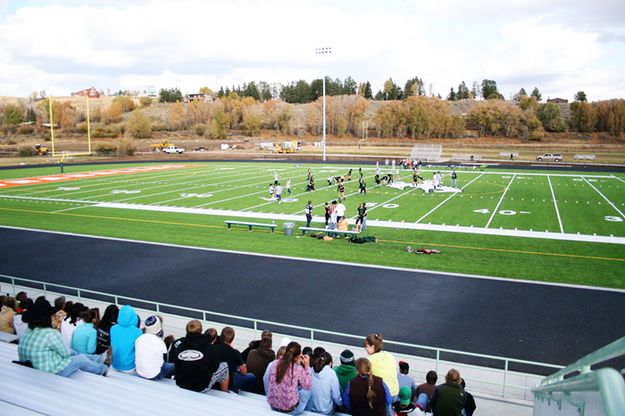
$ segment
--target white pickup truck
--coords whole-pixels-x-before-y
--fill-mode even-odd
[[[167,154],[181,154],[183,153],[185,149],[184,148],[180,148],[176,146],[170,146],[163,148],[163,150],[162,151]]]

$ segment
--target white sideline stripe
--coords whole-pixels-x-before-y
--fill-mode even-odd
[[[548,239],[564,241],[576,241],[617,244],[625,244],[625,237],[615,237],[578,234],[499,229],[491,229],[475,227],[441,225],[433,224],[422,224],[388,221],[368,220],[366,224],[387,228],[464,233],[472,234],[505,236]],[[159,212],[171,212],[193,214],[223,216],[239,218],[257,218],[273,220],[294,221],[303,221],[302,215],[290,214],[261,213],[202,208],[172,207],[154,206],[109,202],[103,202],[99,203],[92,201],[14,196],[0,195],[0,198],[42,201],[67,202],[85,204],[92,207],[137,210]],[[313,222],[325,223],[325,218],[320,216],[313,216]],[[352,219],[348,219],[348,223],[353,224]]]
[[[619,210],[617,206],[612,202],[601,192],[584,177],[583,176],[584,181],[589,185],[606,201],[621,215],[621,217],[625,218],[625,214],[620,210]]]
[[[431,224],[420,224],[389,221],[368,220],[367,225],[389,228],[435,231],[465,233],[487,235],[509,236],[560,240],[565,241],[577,241],[619,244],[625,244],[625,237],[615,237],[578,234],[566,234],[560,233],[516,230],[502,229],[491,229],[475,227],[441,225]],[[257,218],[288,221],[304,221],[303,215],[245,212],[228,210],[153,206],[104,202],[93,206],[102,208],[125,209],[164,212],[170,212],[194,214],[222,216],[240,218]],[[312,221],[324,223],[326,218],[319,216],[314,216]],[[348,224],[354,222],[348,220]]]
[[[516,174],[514,174],[511,179],[509,183],[505,189],[500,199],[486,225],[484,228],[488,228],[497,212],[507,192],[511,186],[516,176]]]
[[[622,179],[618,177],[613,175],[612,178],[616,179],[624,183],[625,183],[625,180]]]
[[[558,207],[556,200],[555,195],[549,175],[547,175],[547,178],[551,192],[552,197],[555,209],[561,232],[564,233],[563,225],[561,219]]]
[[[99,236],[57,231],[43,230],[21,227],[0,225],[1,228],[20,230],[44,233],[88,238],[112,241],[117,241],[165,247],[189,249],[193,250],[237,254],[260,257],[276,258],[302,261],[306,262],[331,264],[385,270],[392,270],[416,273],[424,273],[449,277],[461,277],[488,280],[500,281],[508,283],[517,283],[572,288],[586,290],[612,292],[625,294],[625,289],[610,288],[571,284],[496,277],[492,276],[467,274],[398,267],[355,263],[330,260],[304,258],[274,254],[267,254],[221,249],[190,246],[168,243],[163,243],[129,239]]]
[[[437,209],[444,204],[449,200],[458,194],[459,193],[454,193],[440,203],[435,207],[429,211],[424,215],[415,222],[419,223]],[[462,190],[481,177],[485,173],[482,173],[471,181],[461,188]]]

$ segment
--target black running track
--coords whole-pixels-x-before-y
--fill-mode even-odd
[[[314,262],[118,241],[5,228],[0,228],[0,273],[116,294],[242,316],[353,334],[382,333],[385,339],[500,356],[566,365],[625,334],[625,292],[596,290],[436,274]]]

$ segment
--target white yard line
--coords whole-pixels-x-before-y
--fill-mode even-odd
[[[502,195],[489,220],[484,228],[488,228],[497,212],[499,207],[503,201],[507,192],[510,187],[516,176],[514,173],[509,183],[505,189]]]
[[[59,213],[74,210],[81,209],[86,207],[90,207],[93,205],[89,205],[85,204],[85,205],[78,206],[54,211],[51,212],[54,213]]]
[[[433,212],[436,210],[448,201],[458,194],[459,193],[454,193],[440,203],[435,207],[429,211],[416,221],[416,223],[419,223]],[[485,174],[481,172],[481,174],[472,180],[460,189],[463,189],[467,187],[472,183],[477,180],[482,176]]]
[[[583,180],[597,192],[600,196],[604,198],[606,202],[607,202],[620,214],[622,218],[625,218],[625,214],[612,202],[602,193],[584,177],[582,177]]]
[[[561,232],[564,233],[563,225],[561,219],[554,191],[549,175],[547,175],[547,178],[551,192],[552,197],[555,209]]]
[[[616,176],[612,176],[612,178],[616,179],[624,183],[625,183],[625,180],[622,179]]]

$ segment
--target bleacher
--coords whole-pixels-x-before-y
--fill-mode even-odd
[[[417,144],[413,146],[410,156],[411,160],[421,160],[423,163],[438,162],[442,161],[442,145],[438,144]]]
[[[217,409],[216,414],[277,414],[269,409],[264,396],[244,393],[239,395],[213,391],[207,395],[182,390],[171,381],[148,381],[134,375],[128,375],[111,370],[107,377],[79,373],[67,379],[16,365],[11,363],[17,356],[16,346],[0,342],[0,372],[9,376],[0,378],[0,415],[2,406],[26,406],[26,409],[47,414],[67,414],[67,412],[54,413],[50,408],[65,402],[54,399],[46,408],[40,401],[47,401],[50,396],[56,397],[59,383],[58,392],[75,391],[74,384],[89,384],[95,391],[121,395],[129,398],[123,400],[119,408],[111,409],[111,403],[97,401],[88,409],[96,409],[91,412],[79,410],[85,414],[98,414],[97,410],[102,410],[104,405],[110,406],[105,414],[131,414],[124,407],[135,400],[136,406],[144,406],[138,414],[159,414],[187,407],[184,400],[193,400],[194,404],[188,406],[192,415],[198,401],[201,408]],[[542,376],[506,370],[496,369],[402,353],[393,352],[395,359],[409,362],[411,374],[418,383],[425,382],[425,373],[434,368],[440,376],[450,368],[457,368],[468,382],[469,388],[476,398],[481,413],[527,416],[531,413],[531,389],[541,380]],[[356,357],[363,357],[367,355],[362,346],[362,338],[347,334],[327,333],[343,336],[346,343],[320,341],[317,337],[328,331],[314,330],[316,336],[296,336],[287,329],[302,332],[304,328],[284,324],[284,332],[274,330],[274,350],[285,335],[303,345],[324,347],[335,359],[336,365],[341,351],[346,348],[352,349]],[[236,332],[235,347],[242,351],[252,339],[258,339],[259,330],[266,325],[275,328],[283,324],[255,320],[253,327],[231,325],[233,318],[244,321],[245,318],[205,312],[202,317],[204,328],[215,327],[218,331],[225,325],[233,326]],[[156,313],[164,318],[163,327],[165,333],[178,337],[182,336],[190,315],[184,316],[186,308],[178,307],[180,315],[163,312],[166,304],[160,304],[156,306]],[[13,382],[14,377],[24,377],[23,381],[37,384],[35,399],[13,396],[13,387],[5,388],[5,384]],[[58,294],[48,288],[40,289],[17,285],[7,286],[0,283],[0,287],[4,292],[26,290],[33,299],[44,293],[50,301]],[[143,321],[147,316],[155,313],[155,309],[145,309],[149,301],[137,299],[129,300]],[[81,298],[75,298],[65,292],[67,300],[79,300],[91,307],[97,307],[103,310],[110,303],[103,300],[86,299],[84,290]],[[155,397],[156,402],[166,400],[167,404],[161,404],[152,412],[153,403],[136,402],[136,397],[142,397],[146,388],[154,389],[145,393],[145,397]],[[64,410],[71,409],[75,406],[87,405],[73,394],[68,405]],[[385,340],[385,345],[392,350],[394,343],[403,347],[408,345]],[[52,380],[56,387],[51,390],[44,389]],[[191,316],[198,316],[197,311],[188,310]],[[171,408],[169,402],[178,402],[177,407]],[[498,358],[489,356],[477,355],[484,358]],[[428,347],[418,346],[421,350]],[[357,339],[351,343],[348,339]]]

